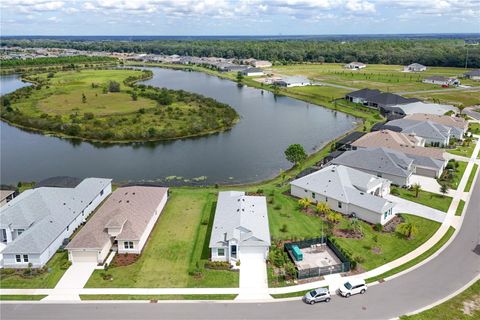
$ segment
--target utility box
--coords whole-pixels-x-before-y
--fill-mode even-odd
[[[293,245],[295,246],[292,246],[292,253],[296,261],[303,261],[303,254],[300,249],[297,245]]]

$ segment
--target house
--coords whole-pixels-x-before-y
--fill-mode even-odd
[[[267,68],[272,67],[272,63],[270,61],[262,60],[256,60],[252,62],[252,66],[254,66],[256,68]]]
[[[262,69],[251,67],[253,68],[248,68],[242,71],[242,74],[245,76],[260,76],[264,75],[264,73]]]
[[[338,150],[342,151],[351,150],[352,146],[353,143],[358,139],[365,135],[365,132],[364,132],[355,131],[350,133],[344,137],[335,142],[335,149]]]
[[[395,204],[381,197],[390,193],[390,183],[387,179],[376,177],[373,175],[341,165],[331,165],[299,179],[295,180],[290,183],[291,191],[291,195],[301,198],[307,198],[311,201],[316,203],[321,202],[326,202],[331,209],[350,216],[353,215],[363,220],[373,224],[380,223],[383,225],[395,216],[392,211]]]
[[[274,81],[274,85],[277,85],[283,87],[291,87],[306,86],[311,85],[311,82],[307,78],[299,76],[293,76],[291,77],[283,77],[280,79]]]
[[[262,196],[247,196],[245,192],[235,191],[227,191],[223,192],[219,192],[215,214],[209,246],[211,250],[211,261],[227,261],[233,263],[241,259],[242,254],[255,254],[260,255],[265,259],[267,258],[270,245],[270,237],[268,217],[266,198]]]
[[[424,147],[425,143],[425,139],[414,134],[413,133],[407,134],[399,132],[395,132],[390,130],[380,130],[365,134],[364,136],[352,143],[352,147],[357,148],[369,148],[382,147],[395,150],[407,154],[429,157],[436,159],[443,160],[444,158],[444,152],[442,149],[434,148],[428,148]]]
[[[17,194],[16,190],[0,190],[0,207],[4,206],[6,204],[12,200]]]
[[[357,103],[376,108],[379,108],[387,106],[392,106],[401,104],[405,104],[420,101],[415,98],[405,98],[401,96],[395,94],[382,92],[375,89],[371,89],[365,88],[360,90],[359,90],[346,94],[345,99],[350,102]]]
[[[413,103],[401,104],[392,106],[389,108],[397,108],[397,112],[398,112],[404,115],[412,114],[417,113],[422,113],[439,115],[443,115],[448,112],[452,111],[455,113],[459,112],[457,108],[451,105],[447,105],[432,103],[418,101]]]
[[[480,69],[476,69],[478,70],[473,70],[465,73],[464,76],[465,78],[473,80],[480,80]]]
[[[345,99],[351,102],[360,104],[367,105],[369,100],[374,96],[381,94],[381,91],[376,89],[371,90],[373,89],[364,88],[364,89],[359,90],[346,94]]]
[[[2,251],[4,268],[26,268],[30,265],[34,268],[43,267],[61,246],[96,208],[111,192],[111,179],[86,178],[73,188],[42,187],[25,191],[4,206],[0,208],[0,240],[7,245]]]
[[[359,62],[352,62],[347,64],[346,65],[345,63],[344,68],[349,69],[356,70],[361,69],[366,67],[366,64]]]
[[[438,115],[423,113],[416,113],[408,115],[403,119],[407,120],[424,121],[430,121],[434,123],[440,124],[450,128],[451,130],[451,137],[461,140],[463,140],[465,134],[468,130],[468,121],[461,117],[457,117],[444,115]]]
[[[456,86],[460,84],[460,81],[457,79],[452,77],[436,76],[433,76],[426,78],[421,82],[428,84],[435,84],[443,86]]]
[[[102,263],[107,257],[110,251],[114,250],[120,253],[131,253],[140,254],[167,201],[168,195],[168,188],[144,186],[130,186],[116,189],[66,247],[69,254],[69,260],[73,262],[87,262]]]
[[[388,129],[392,128],[394,132],[395,131],[410,134],[412,133],[425,139],[425,146],[441,147],[445,147],[449,145],[451,133],[451,128],[445,126],[441,124],[435,123],[431,121],[420,121],[405,119],[399,119],[397,120],[390,121],[383,127]],[[393,129],[398,127],[398,130]]]
[[[412,159],[407,157],[403,153],[385,148],[362,148],[357,150],[347,151],[330,162],[331,164],[342,165],[365,172],[372,175],[386,179],[392,182],[392,184],[400,186],[410,186],[410,181],[411,175],[416,171]]]
[[[409,65],[404,67],[404,72],[419,72],[426,71],[427,69],[427,67],[423,65],[417,63],[413,63]]]

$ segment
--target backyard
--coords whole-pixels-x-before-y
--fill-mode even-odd
[[[409,189],[399,188],[391,188],[391,194],[405,199],[414,202],[442,211],[447,212],[450,205],[452,201],[452,197],[441,195],[434,193],[422,190],[420,190],[417,198],[414,191]]]

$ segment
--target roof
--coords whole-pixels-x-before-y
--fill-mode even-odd
[[[423,68],[427,67],[423,65],[418,63],[413,63],[409,65],[408,66],[408,67],[413,68]]]
[[[346,65],[349,65],[362,66],[366,66],[366,64],[359,62],[351,62]]]
[[[0,190],[0,201],[2,201],[8,197],[9,196],[15,193],[15,190]]]
[[[422,102],[420,101],[415,102],[393,106],[401,109],[405,114],[422,113],[431,114],[444,115],[446,112],[451,111],[458,112],[458,109],[456,107],[449,105]]]
[[[350,144],[360,138],[365,134],[364,132],[354,131],[349,134],[336,142],[336,145],[341,145]]]
[[[406,134],[389,130],[381,130],[368,133],[353,143],[352,145],[358,147],[368,148],[383,147],[405,153],[406,154],[422,156],[443,160],[443,150],[435,148],[428,148],[420,146],[424,139],[413,134]]]
[[[54,240],[58,238],[71,222],[99,195],[100,191],[111,184],[111,179],[93,178],[86,178],[76,188],[69,188],[43,187],[25,191],[4,206],[0,208],[0,226],[15,229],[26,229],[23,233],[5,247],[2,254],[11,253],[40,254],[46,250]]]
[[[119,188],[113,192],[110,196],[66,247],[68,249],[100,249],[104,247],[106,243],[110,242],[110,236],[108,233],[108,228],[121,228],[120,233],[116,236],[116,240],[139,240],[144,233],[148,224],[151,220],[169,188],[156,187],[132,186]]]
[[[399,127],[403,133],[414,133],[419,136],[426,138],[445,139],[450,135],[451,129],[443,125],[429,121],[420,121],[405,119],[397,119],[399,120],[394,120],[387,123],[388,126],[392,126]]]
[[[293,181],[289,184],[314,192],[341,202],[353,204],[370,210],[375,212],[382,213],[394,204],[380,197],[374,196],[367,192],[369,190],[383,184],[390,183],[385,179],[376,177],[370,174],[341,165],[331,165],[309,175]]]
[[[476,69],[478,70],[473,70],[465,73],[464,75],[469,76],[480,76],[480,69]]]
[[[466,130],[468,127],[468,121],[463,118],[459,117],[455,117],[444,115],[438,115],[423,113],[416,113],[414,114],[407,115],[404,119],[414,120],[419,121],[430,121],[450,127],[453,127]]]
[[[407,177],[412,173],[413,167],[412,169],[413,160],[409,158],[403,153],[393,150],[385,148],[364,148],[355,150],[349,151],[332,160],[332,164],[344,165],[356,169],[382,173],[403,177]]]
[[[75,188],[82,180],[83,179],[73,177],[65,176],[56,176],[58,177],[53,177],[40,181],[37,185],[37,187],[54,187],[71,188]]]
[[[381,91],[376,89],[371,89],[365,88],[363,89],[348,93],[346,96],[352,97],[365,99],[367,100],[370,98],[379,94],[381,94]]]
[[[251,67],[246,69],[242,72],[247,73],[263,73],[263,70],[259,68]]]
[[[236,239],[241,246],[242,243],[254,246],[270,246],[270,236],[266,198],[262,196],[247,196],[244,192],[236,191],[227,191],[223,192],[219,192],[209,247],[226,246],[225,240]]]
[[[287,76],[283,77],[279,80],[275,82],[282,82],[291,84],[292,83],[310,83],[310,81],[308,78],[301,76]]]
[[[373,96],[368,99],[368,102],[377,104],[393,106],[391,105],[398,105],[415,102],[419,101],[419,99],[413,98],[406,98],[395,94],[384,92]]]

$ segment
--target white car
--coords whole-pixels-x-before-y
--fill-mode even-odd
[[[341,285],[338,291],[340,295],[347,298],[355,294],[363,294],[366,292],[367,288],[365,281],[362,279],[352,279],[342,284],[344,285]]]

